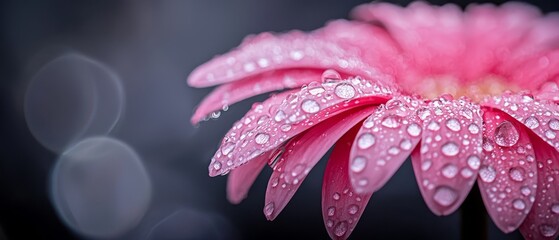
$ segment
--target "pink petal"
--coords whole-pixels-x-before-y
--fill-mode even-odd
[[[432,212],[438,215],[447,215],[455,211],[461,204],[469,192],[474,182],[478,169],[478,165],[471,164],[480,161],[482,133],[481,128],[482,124],[479,106],[463,99],[457,100],[446,100],[442,98],[431,102],[428,107],[419,109],[418,114],[423,123],[422,143],[420,153],[412,156],[412,161],[418,184],[425,201]]]
[[[537,163],[537,176],[538,174],[537,192],[532,209],[526,218],[524,222],[520,227],[520,231],[526,239],[556,239],[559,235],[559,184],[556,182],[559,181],[559,153],[554,149],[544,144],[540,139],[532,138],[532,142],[534,145]]]
[[[351,160],[348,172],[354,191],[360,193],[372,193],[382,187],[390,178],[407,158],[420,140],[421,130],[421,122],[416,119],[415,111],[417,107],[423,104],[423,102],[407,97],[400,97],[389,100],[386,104],[381,106],[365,121],[358,134],[352,146],[350,157]]]
[[[238,204],[244,199],[245,199],[250,188],[270,158],[270,154],[263,154],[249,162],[231,171],[228,178],[227,185],[227,197],[230,202],[234,204]]]
[[[339,138],[361,121],[373,111],[373,107],[352,110],[328,119],[294,138],[286,145],[284,153],[277,163],[273,163],[274,172],[272,174],[267,188],[264,212],[268,220],[274,220],[290,200],[297,190],[302,182],[313,167]]]
[[[528,94],[507,94],[503,96],[497,96],[485,99],[481,104],[487,106],[499,109],[516,119],[518,121],[522,123],[542,139],[559,151],[559,107],[554,103],[549,101],[538,99]]]
[[[213,158],[209,168],[211,176],[228,173],[228,171],[247,162],[258,155],[276,148],[289,139],[323,120],[350,109],[361,106],[376,105],[384,102],[389,99],[394,90],[389,89],[359,78],[340,81],[328,81],[321,83],[314,82],[303,88],[298,92],[286,96],[274,97],[261,104],[255,104],[252,110],[238,122],[234,126],[226,135],[219,149]]]
[[[537,173],[534,152],[528,133],[524,126],[499,110],[485,109],[483,117],[484,121],[484,127],[483,158],[479,172],[478,183],[485,205],[493,221],[503,232],[508,233],[517,229],[524,220],[532,207],[532,200],[536,195]]]
[[[310,82],[319,80],[322,72],[317,70],[292,70],[288,71],[272,71],[227,84],[218,87],[207,96],[198,107],[191,119],[192,124],[196,124],[213,112],[221,110],[235,103],[254,96],[268,92],[279,90],[286,88],[292,88],[299,87]]]
[[[349,75],[359,75],[369,78],[387,78],[381,75],[376,68],[370,65],[378,62],[367,63],[361,60],[367,56],[362,56],[361,49],[365,49],[365,47],[378,46],[379,51],[392,52],[394,47],[390,47],[391,42],[385,33],[383,37],[373,36],[369,32],[379,32],[377,27],[359,23],[355,23],[341,20],[330,24],[323,28],[307,34],[299,31],[294,31],[276,36],[270,33],[266,33],[246,38],[238,48],[221,56],[216,57],[205,64],[195,69],[188,78],[188,82],[191,86],[200,87],[205,87],[238,80],[275,70],[306,69],[334,69]],[[378,59],[393,58],[396,54],[376,54],[384,57],[372,57]]]
[[[351,183],[350,183],[348,174],[349,152],[352,147],[358,128],[355,127],[345,134],[336,144],[328,161],[324,175],[322,191],[322,213],[325,224],[331,239],[344,239],[348,238],[359,220],[372,194],[360,194],[353,192]]]
[[[542,85],[539,90],[535,93],[536,98],[546,101],[554,102],[555,104],[559,103],[559,76],[558,76],[553,80],[551,80],[543,84]]]

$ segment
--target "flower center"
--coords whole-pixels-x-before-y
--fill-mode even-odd
[[[506,91],[511,91],[515,92],[521,89],[517,86],[512,84],[502,77],[494,75],[489,75],[477,80],[471,81],[464,81],[448,75],[441,76],[435,76],[427,77],[417,85],[415,85],[416,89],[412,92],[418,93],[424,97],[430,99],[441,96],[443,94],[450,94],[456,97],[466,96],[476,102],[480,101],[486,96],[499,95]]]

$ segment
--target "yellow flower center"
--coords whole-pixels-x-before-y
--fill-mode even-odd
[[[416,85],[412,92],[418,93],[422,96],[430,99],[441,96],[443,94],[450,94],[457,98],[463,96],[469,97],[471,99],[476,102],[480,101],[485,96],[499,95],[508,90],[514,92],[520,90],[517,85],[509,83],[506,79],[499,76],[493,75],[489,75],[483,78],[473,81],[465,82],[454,77],[445,75],[446,76],[435,76],[426,78],[418,85]]]

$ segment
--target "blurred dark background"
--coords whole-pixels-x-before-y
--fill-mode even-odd
[[[0,74],[2,81],[0,97],[0,239],[70,239],[93,238],[142,239],[297,239],[303,237],[314,239],[328,239],[321,215],[320,196],[324,161],[313,170],[282,214],[273,222],[267,222],[262,212],[265,189],[270,170],[266,169],[256,182],[246,200],[238,206],[228,203],[225,196],[226,177],[211,178],[207,176],[207,166],[222,137],[235,120],[241,117],[259,97],[233,106],[216,121],[210,121],[191,127],[189,120],[194,108],[211,89],[194,89],[187,86],[184,80],[196,66],[238,45],[245,35],[268,31],[282,32],[293,29],[310,30],[323,26],[328,20],[346,18],[352,7],[369,1],[347,0],[297,1],[293,0],[189,1],[14,1],[0,1]],[[409,161],[382,190],[374,194],[351,239],[459,239],[459,213],[444,217],[436,217],[426,207],[417,188]],[[56,200],[57,194],[74,197],[84,192],[103,192],[110,185],[110,181],[97,184],[87,180],[86,176],[105,177],[125,176],[125,184],[115,188],[127,190],[116,205],[96,205],[96,201],[112,201],[111,196],[98,196],[84,199],[90,205],[73,206],[85,213],[130,210],[122,213],[127,224],[114,223],[106,229],[91,228],[89,232],[75,230],[92,226],[75,223],[79,216],[65,216],[65,203]],[[66,156],[82,157],[89,148],[104,147],[117,158],[127,160],[118,166],[108,165],[112,171],[63,164]],[[98,126],[82,116],[88,108],[99,109],[103,107],[115,110],[103,113],[105,123]],[[520,233],[503,234],[490,223],[490,239],[521,239]],[[530,1],[545,12],[559,11],[559,1]],[[105,134],[102,138],[83,142],[84,149],[64,149],[65,143],[75,143],[97,134]],[[52,95],[70,91],[76,94],[57,100]],[[48,121],[49,117],[63,121],[62,126]],[[466,6],[470,1],[454,1],[461,6]],[[95,92],[86,86],[92,82],[96,85]],[[404,5],[410,1],[390,1]],[[99,209],[83,209],[92,204]],[[441,5],[447,1],[429,1]],[[77,81],[63,81],[69,77]]]

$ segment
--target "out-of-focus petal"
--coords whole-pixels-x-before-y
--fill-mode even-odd
[[[245,163],[255,157],[263,153],[276,148],[282,143],[322,121],[337,114],[356,107],[370,105],[376,105],[386,102],[395,91],[359,78],[353,78],[348,80],[338,81],[314,82],[303,88],[298,92],[280,97],[274,97],[261,104],[255,104],[252,110],[239,121],[234,126],[225,136],[220,147],[212,159],[209,169],[211,176],[226,174],[232,169]]]
[[[264,212],[268,220],[274,220],[290,200],[302,182],[310,171],[335,142],[353,127],[360,122],[374,110],[374,107],[354,109],[328,119],[290,140],[285,147],[284,153],[278,160],[278,162],[272,164],[274,169],[269,181],[266,196]]]
[[[359,193],[372,193],[382,187],[390,178],[407,158],[420,140],[422,128],[421,123],[415,114],[416,108],[424,104],[423,102],[409,97],[398,97],[390,100],[384,105],[380,106],[363,124],[352,146],[351,151],[348,173],[354,190]]]
[[[537,192],[532,209],[526,218],[524,222],[520,227],[520,231],[526,239],[549,239],[547,240],[556,239],[559,235],[559,182],[559,153],[554,149],[548,146],[536,137],[532,137],[537,164]]]
[[[529,94],[505,94],[507,95],[493,97],[484,99],[481,105],[496,108],[506,113],[522,123],[542,139],[557,150],[559,151],[559,106],[553,102],[538,99]]]
[[[271,156],[265,153],[261,155],[249,162],[231,171],[228,178],[227,185],[227,197],[230,202],[234,204],[238,204],[244,199],[245,199],[250,188],[264,167],[267,163]]]
[[[469,192],[475,181],[481,157],[482,123],[479,106],[463,99],[457,100],[447,100],[440,98],[429,103],[428,107],[417,109],[418,117],[423,120],[423,130],[419,157],[412,155],[412,161],[418,184],[425,201],[432,212],[438,215],[447,215],[455,211],[461,204]]]
[[[322,71],[316,70],[298,70],[282,71],[278,70],[264,73],[260,75],[252,76],[242,80],[219,86],[206,97],[197,108],[191,119],[192,124],[196,124],[213,112],[221,110],[233,104],[248,98],[261,94],[273,91],[280,90],[287,88],[296,88],[314,81],[320,80]]]
[[[348,174],[349,152],[357,132],[359,128],[355,127],[345,134],[335,145],[331,155],[328,161],[324,175],[322,189],[322,212],[324,223],[329,234],[332,239],[347,239],[356,226],[372,194],[360,194],[353,192]]]
[[[486,208],[497,227],[506,233],[512,232],[520,226],[532,207],[533,200],[536,196],[537,172],[534,151],[527,129],[521,124],[501,111],[492,109],[486,109],[483,116],[484,124],[483,160],[482,160],[478,178],[478,183]]]
[[[368,78],[377,78],[381,75],[376,66],[384,66],[383,62],[370,62],[374,59],[384,60],[388,58],[393,58],[397,54],[384,54],[385,52],[394,53],[393,47],[388,36],[376,27],[361,23],[339,20],[327,25],[323,28],[310,33],[305,33],[298,31],[294,31],[276,36],[270,33],[263,33],[256,36],[247,37],[237,49],[215,58],[195,69],[188,78],[188,82],[191,86],[204,87],[235,81],[252,76],[275,70],[304,69],[334,69],[348,75],[357,75]],[[375,47],[379,49],[379,54],[373,54],[367,59],[363,54],[365,47],[371,48]],[[376,36],[371,33],[376,33],[383,36]],[[366,63],[363,59],[370,60]]]

